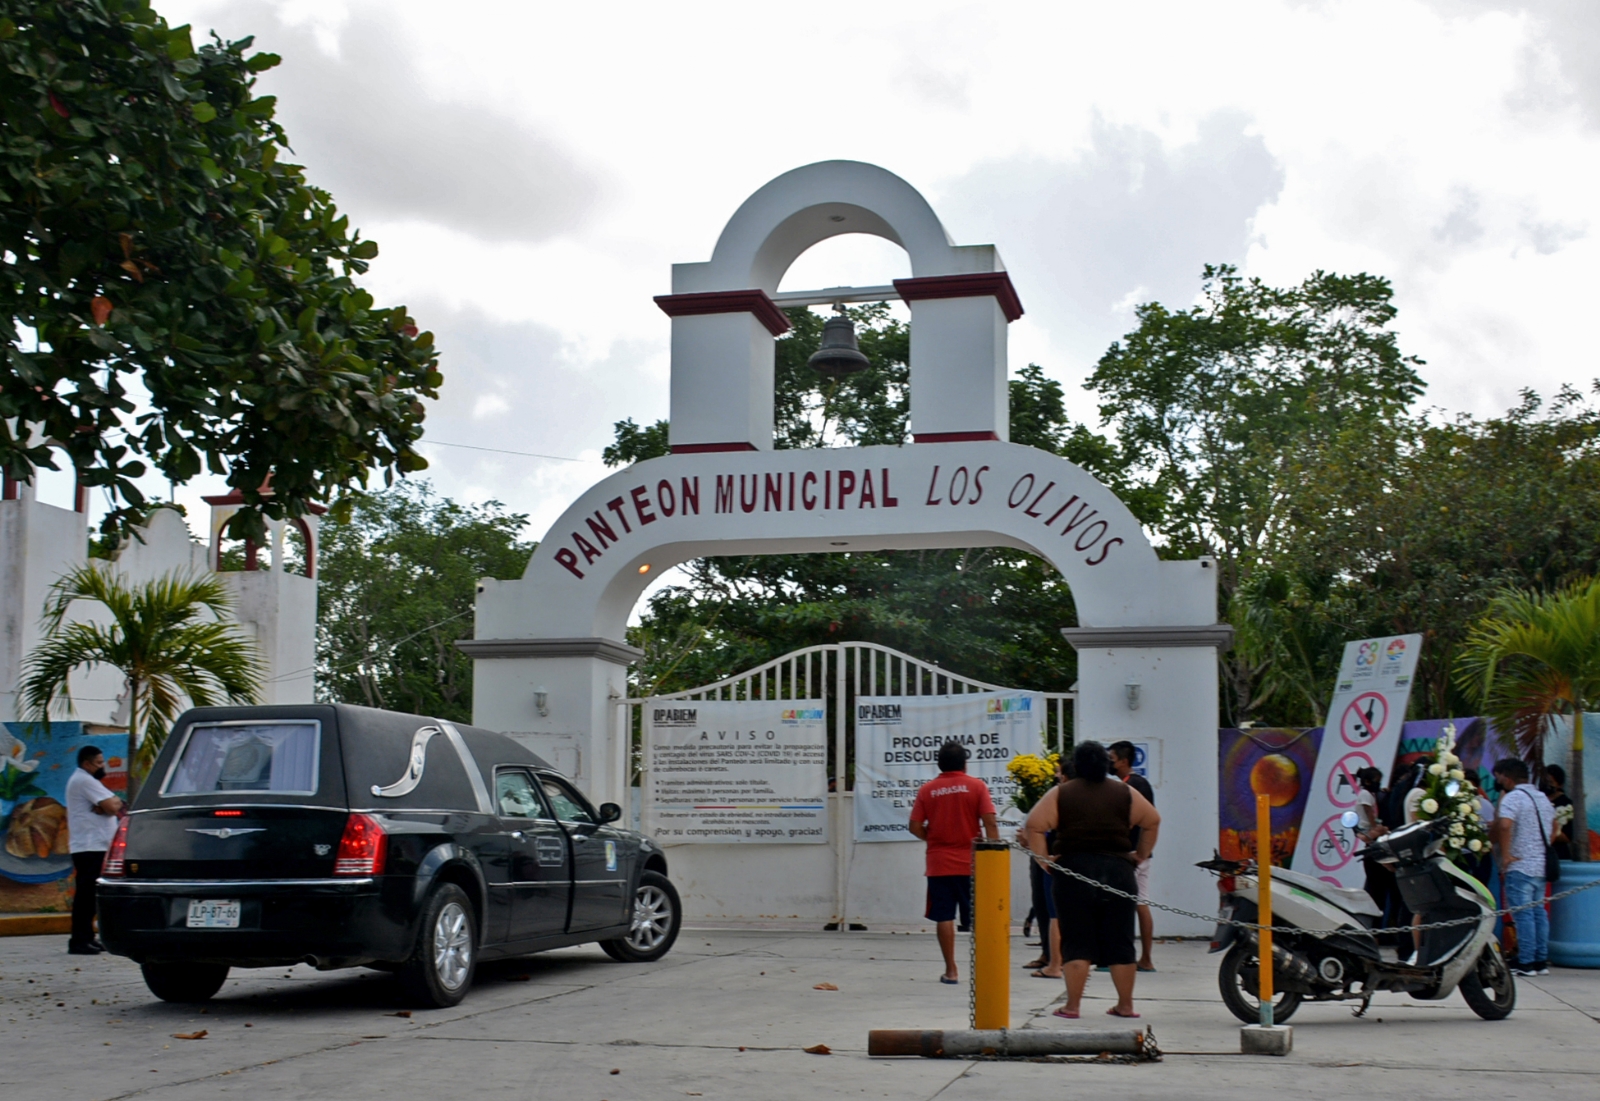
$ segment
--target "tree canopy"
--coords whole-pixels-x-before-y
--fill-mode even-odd
[[[322,524],[319,554],[318,691],[321,698],[401,710],[462,722],[471,722],[472,661],[454,647],[457,640],[472,637],[476,584],[481,577],[507,578],[520,576],[535,545],[520,538],[528,517],[506,511],[498,501],[468,507],[438,496],[426,481],[407,481],[389,490],[358,498],[347,520],[327,520]]]
[[[403,307],[381,307],[355,282],[377,253],[299,167],[278,158],[290,148],[272,97],[254,95],[256,75],[278,63],[276,55],[250,52],[252,39],[194,45],[189,26],[171,27],[142,0],[0,0],[0,303],[5,362],[0,367],[0,468],[22,481],[63,454],[83,485],[105,487],[115,500],[105,530],[124,530],[143,513],[144,497],[134,481],[152,468],[180,485],[207,469],[243,493],[248,506],[236,515],[233,534],[262,538],[262,517],[304,516],[312,502],[333,500],[341,513],[375,467],[388,479],[427,466],[413,446],[422,433],[423,405],[442,383],[431,333],[420,332]]]

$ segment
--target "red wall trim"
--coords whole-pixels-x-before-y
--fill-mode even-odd
[[[18,480],[13,478],[8,472],[3,475],[3,500],[17,500],[20,496],[20,484]]]
[[[758,450],[753,444],[746,442],[728,442],[726,443],[708,443],[673,445],[670,450],[674,454],[688,454],[722,452],[754,451]]]
[[[963,431],[959,432],[929,433],[913,433],[914,443],[978,442],[983,441],[1000,441],[997,433],[990,431]]]
[[[87,513],[89,504],[89,487],[80,482],[75,485],[74,504],[74,510],[79,513]]]
[[[1023,316],[1023,308],[1007,272],[997,272],[925,277],[895,280],[894,285],[904,301],[989,296],[995,297],[1009,323]]]
[[[654,301],[670,317],[741,312],[751,312],[776,338],[791,328],[788,318],[763,290],[753,289],[655,296]]]

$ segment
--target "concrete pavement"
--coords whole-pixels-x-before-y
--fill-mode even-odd
[[[457,1009],[398,1016],[391,979],[374,972],[236,971],[218,997],[204,1009],[163,1004],[147,994],[135,965],[116,957],[69,957],[58,937],[0,938],[0,1095],[9,1098],[216,1098],[223,1095],[362,1098],[507,1097],[585,1101],[678,1098],[772,1099],[829,1097],[966,1099],[1049,1095],[1067,1089],[1128,1098],[1340,1097],[1593,1097],[1600,1078],[1600,972],[1558,971],[1550,977],[1519,980],[1519,1008],[1506,1022],[1482,1022],[1457,995],[1438,1004],[1380,995],[1365,1020],[1341,1006],[1303,1006],[1295,1017],[1295,1052],[1286,1059],[1240,1056],[1238,1026],[1216,996],[1216,959],[1195,942],[1157,945],[1158,974],[1140,976],[1135,1000],[1166,1055],[1162,1063],[1129,1066],[867,1058],[866,1033],[876,1027],[961,1028],[967,1025],[967,988],[939,985],[938,950],[931,935],[770,930],[686,930],[671,954],[656,965],[619,965],[591,947],[483,967],[472,995]],[[1073,1027],[1047,1014],[1062,995],[1060,984],[1030,978],[1019,966],[1012,971],[1014,1025]],[[1106,1027],[1111,987],[1104,974],[1092,978],[1081,1026]],[[1034,953],[1018,937],[1012,952],[1018,965]],[[801,1048],[822,1043],[832,1056],[807,1055]]]

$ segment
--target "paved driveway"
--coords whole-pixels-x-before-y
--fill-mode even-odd
[[[68,957],[60,937],[0,938],[0,1096],[10,1098],[308,1098],[506,1098],[593,1101],[698,1097],[738,1100],[833,1097],[962,1099],[1061,1096],[1066,1089],[1091,1097],[1247,1098],[1255,1096],[1334,1098],[1522,1097],[1591,1099],[1600,1084],[1600,972],[1569,971],[1519,982],[1519,1009],[1505,1022],[1480,1022],[1457,996],[1439,1004],[1382,996],[1364,1020],[1337,1006],[1304,1006],[1295,1019],[1295,1053],[1287,1059],[1238,1056],[1238,1030],[1215,993],[1215,962],[1198,943],[1157,945],[1158,975],[1141,976],[1136,1000],[1167,1056],[1162,1063],[1133,1066],[868,1059],[865,1034],[873,1027],[965,1027],[967,988],[938,985],[937,947],[929,934],[687,930],[665,961],[644,966],[613,963],[596,949],[573,949],[484,968],[469,999],[457,1009],[397,1016],[389,978],[369,971],[318,973],[307,968],[238,972],[205,1010],[161,1004],[146,993],[136,967],[123,959]],[[1062,992],[1057,984],[1030,978],[1013,969],[1014,1023],[1067,1027],[1043,1013]],[[1102,1028],[1111,984],[1103,974],[1092,979],[1083,1025]],[[820,1042],[834,1051],[827,1058],[800,1050]],[[1016,938],[1013,955],[1019,964],[1033,953]],[[203,1029],[203,1040],[174,1038]]]

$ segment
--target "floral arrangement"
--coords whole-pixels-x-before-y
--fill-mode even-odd
[[[1487,828],[1480,815],[1477,789],[1467,780],[1456,752],[1456,729],[1452,722],[1446,725],[1436,743],[1435,759],[1427,768],[1423,785],[1423,796],[1418,807],[1418,818],[1425,820],[1446,819],[1449,823],[1449,831],[1444,840],[1446,852],[1452,859],[1462,862],[1474,859],[1488,848]],[[1453,780],[1458,787],[1453,797],[1446,789]]]
[[[1056,783],[1056,771],[1060,756],[1056,752],[1044,755],[1024,754],[1012,758],[1008,765],[1008,771],[1018,787],[1011,799],[1013,805],[1023,812],[1028,812]]]
[[[1555,808],[1555,812],[1554,823],[1557,830],[1565,829],[1563,828],[1572,821],[1575,815],[1575,809],[1573,805],[1569,804]]]

